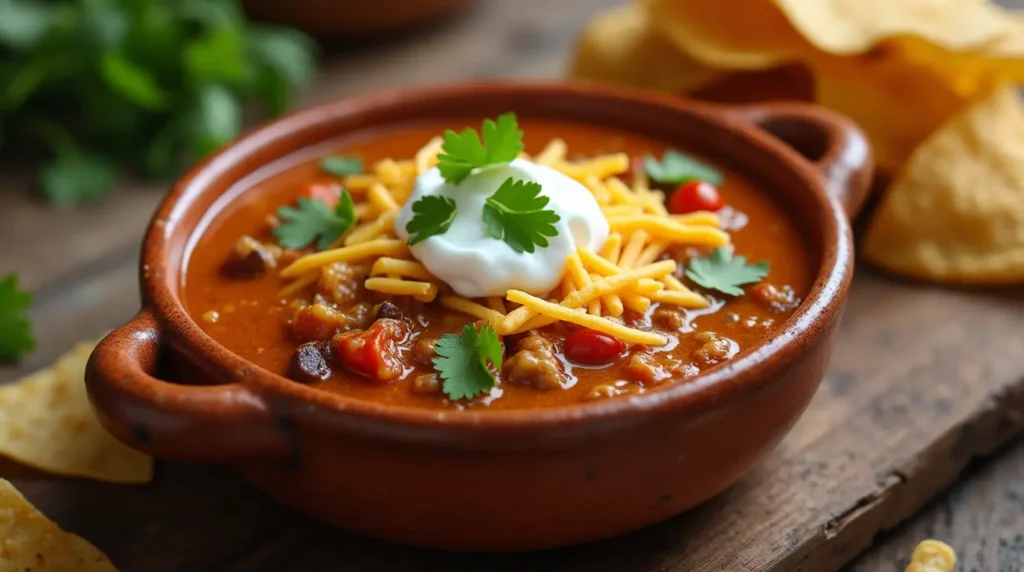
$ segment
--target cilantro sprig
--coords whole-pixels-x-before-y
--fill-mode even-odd
[[[553,210],[544,208],[549,204],[549,198],[541,195],[541,185],[537,182],[516,180],[509,176],[486,201],[482,211],[482,219],[489,235],[504,242],[517,253],[533,253],[538,246],[542,248],[549,246],[548,238],[557,236],[559,230],[553,225],[561,219]],[[460,133],[450,130],[445,131],[441,152],[438,156],[438,169],[445,181],[452,185],[457,185],[466,179],[475,169],[513,161],[523,150],[523,132],[519,129],[515,113],[509,112],[494,120],[486,119],[482,125],[482,140],[475,130],[468,128]],[[442,234],[449,229],[456,215],[457,203],[449,197],[427,196],[412,203],[413,218],[405,227],[410,235],[408,245],[414,245],[432,236]]]
[[[685,276],[695,283],[705,288],[718,291],[728,295],[739,296],[745,292],[738,286],[755,283],[764,278],[769,273],[769,264],[766,260],[755,264],[748,265],[745,256],[734,256],[730,250],[721,246],[716,248],[706,257],[698,257],[691,259]]]
[[[433,359],[435,369],[443,380],[442,390],[451,400],[470,399],[496,386],[497,380],[495,372],[501,370],[503,351],[503,346],[495,330],[488,323],[478,330],[474,324],[467,324],[463,329],[461,335],[447,334],[441,337],[435,344],[435,351],[438,356]]]
[[[540,195],[541,185],[537,182],[517,180],[510,177],[502,183],[494,194],[487,199],[483,211],[483,219],[489,234],[493,237],[501,240],[518,253],[526,252],[533,253],[536,245],[545,248],[549,244],[547,238],[559,234],[554,225],[560,220],[560,216],[550,209],[545,209],[549,202],[549,197]]]
[[[414,216],[406,226],[406,231],[411,235],[407,242],[410,246],[414,245],[432,236],[444,233],[448,230],[454,220],[456,211],[456,204],[454,200],[448,197],[434,196],[426,196],[415,202],[411,207]]]
[[[16,275],[10,274],[0,280],[0,363],[7,363],[16,361],[23,355],[35,348],[36,342],[31,332],[31,324],[27,317],[27,312],[31,304],[32,297],[30,293],[19,290]]]
[[[272,232],[280,245],[289,248],[297,249],[304,248],[315,241],[318,250],[324,250],[349,230],[356,220],[356,216],[353,201],[347,190],[342,190],[339,200],[332,209],[327,203],[317,199],[302,197],[297,200],[297,208],[284,206],[278,208],[277,215],[283,222]]]
[[[523,133],[519,128],[515,114],[510,112],[500,116],[495,120],[486,119],[482,126],[483,143],[475,129],[468,128],[459,133],[448,129],[444,134],[444,140],[438,159],[438,168],[443,178],[449,183],[456,184],[462,181],[475,169],[489,165],[512,162],[523,150]]]
[[[660,161],[651,156],[645,157],[645,168],[649,177],[658,183],[671,184],[678,184],[693,180],[703,181],[716,186],[722,185],[724,175],[718,170],[691,157],[674,150],[666,150]]]

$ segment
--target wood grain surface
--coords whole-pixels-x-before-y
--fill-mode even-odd
[[[272,503],[224,468],[161,462],[152,485],[129,487],[50,477],[1,461],[0,471],[59,524],[90,539],[127,572],[308,570],[397,571],[577,571],[832,570],[844,565],[857,572],[901,571],[914,544],[927,537],[943,538],[961,553],[961,570],[1009,572],[1024,570],[1024,441],[1016,437],[1024,426],[1024,291],[974,292],[944,290],[895,280],[859,267],[830,372],[811,407],[779,449],[760,468],[718,498],[674,520],[616,539],[588,546],[522,555],[458,555],[407,548],[360,537],[316,523]],[[38,297],[32,313],[41,347],[19,367],[0,369],[0,383],[50,362],[79,339],[94,338],[130,317],[138,307],[136,272],[139,238],[166,185],[125,183],[113,198],[93,207],[55,211],[33,198],[25,174],[0,174],[0,273],[16,269]],[[568,47],[589,13],[619,3],[613,0],[489,0],[453,20],[394,43],[362,47],[329,56],[320,84],[305,96],[304,104],[372,89],[473,77],[562,75]]]

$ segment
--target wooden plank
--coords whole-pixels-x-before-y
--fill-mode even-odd
[[[848,572],[903,572],[909,556],[915,544],[926,538],[944,538],[958,552],[959,570],[1011,572],[1024,570],[1024,454],[1024,439],[1018,438],[998,456],[978,464],[964,476],[951,492],[929,505],[923,513],[879,539],[878,544],[851,565]]]

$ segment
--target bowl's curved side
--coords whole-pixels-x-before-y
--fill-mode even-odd
[[[454,450],[427,445],[401,446],[388,439],[352,439],[297,420],[296,427],[302,446],[296,466],[248,465],[239,468],[247,479],[274,498],[315,518],[365,535],[430,548],[481,551],[523,551],[577,544],[611,537],[670,518],[722,492],[755,467],[780,442],[805,409],[818,386],[832,350],[835,325],[829,325],[794,363],[756,390],[698,416],[652,417],[648,422],[569,446],[538,444],[535,448],[498,451]]]

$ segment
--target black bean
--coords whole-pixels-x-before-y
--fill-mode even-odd
[[[308,383],[328,378],[332,373],[328,363],[330,356],[330,344],[323,342],[309,342],[298,347],[293,357],[289,370],[289,377],[297,381]]]
[[[390,319],[403,320],[403,314],[400,308],[391,302],[385,301],[378,306],[376,314],[376,319],[386,318]]]

